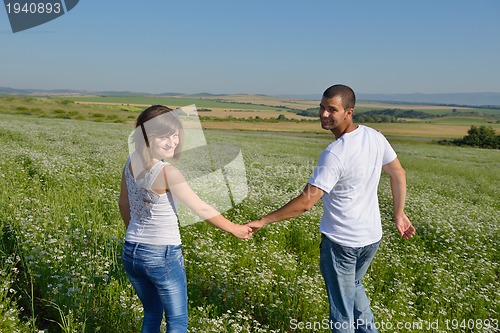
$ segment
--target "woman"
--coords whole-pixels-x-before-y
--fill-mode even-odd
[[[182,202],[200,217],[217,227],[239,238],[246,239],[251,237],[253,231],[250,227],[232,223],[198,197],[186,182],[181,172],[163,160],[179,158],[182,146],[182,124],[169,107],[154,105],[143,111],[137,119],[136,128],[131,137],[135,150],[127,160],[122,177],[119,203],[120,211],[127,230],[122,256],[126,272],[144,307],[144,314],[142,332],[159,332],[162,319],[165,312],[168,333],[187,332],[188,317],[187,312],[187,287],[176,208],[173,197]]]

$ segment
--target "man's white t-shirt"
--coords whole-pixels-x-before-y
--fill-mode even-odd
[[[324,211],[320,226],[320,232],[339,245],[351,247],[363,247],[379,241],[382,237],[382,230],[377,191],[383,165],[392,162],[397,156],[387,140],[380,132],[360,124],[356,130],[344,134],[325,149],[320,156],[318,164],[308,183],[323,190],[326,193],[322,196]]]

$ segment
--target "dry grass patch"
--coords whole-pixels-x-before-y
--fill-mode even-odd
[[[470,124],[453,124],[419,123],[413,122],[411,123],[371,123],[365,125],[380,131],[386,136],[415,138],[416,137],[438,139],[460,138],[467,134],[467,130],[470,128]],[[269,122],[254,122],[232,121],[203,121],[202,126],[206,129],[233,130],[260,131],[309,133],[324,134],[329,132],[322,129],[319,122],[295,122],[291,121]]]
[[[226,118],[230,117],[242,119],[247,118],[251,118],[255,119],[257,117],[264,119],[276,119],[281,113],[288,119],[298,119],[296,120],[305,119],[312,119],[309,117],[301,116],[291,112],[284,110],[280,111],[272,110],[260,110],[238,109],[212,108],[211,111],[198,111],[199,116],[203,116],[221,118]]]

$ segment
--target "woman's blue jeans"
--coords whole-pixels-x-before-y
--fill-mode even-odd
[[[320,268],[324,278],[330,306],[330,327],[333,332],[346,333],[357,332],[377,332],[369,301],[366,295],[364,287],[361,281],[363,277],[366,273],[375,254],[379,246],[379,242],[363,247],[359,247],[353,248],[339,245],[333,242],[323,234],[320,249]]]
[[[181,245],[173,245],[159,246],[125,242],[122,255],[125,270],[134,288],[144,307],[144,315],[141,333],[159,333],[164,313],[165,315],[168,333],[186,333],[188,324],[187,284]]]

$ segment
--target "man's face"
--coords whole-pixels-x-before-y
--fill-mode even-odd
[[[320,104],[319,113],[322,128],[328,130],[333,130],[338,127],[343,125],[352,115],[352,109],[345,110],[340,96],[336,96],[329,98],[323,97]]]

